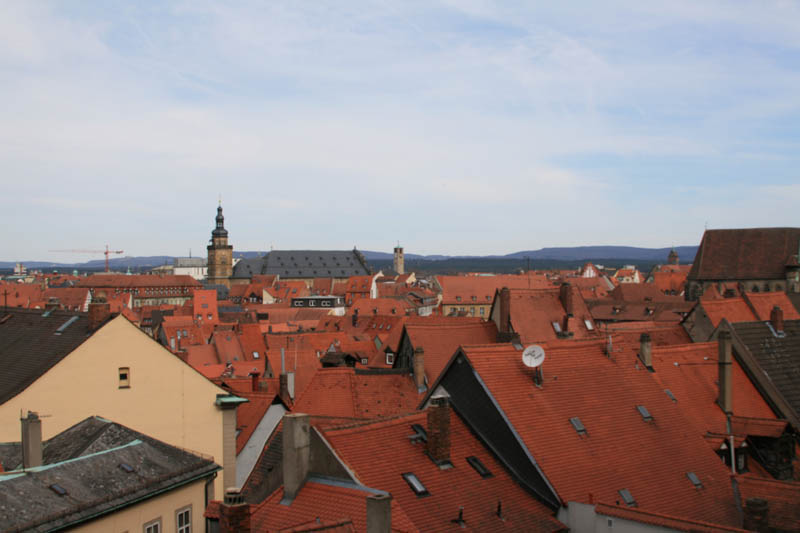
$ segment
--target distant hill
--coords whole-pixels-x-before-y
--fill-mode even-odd
[[[666,262],[670,248],[644,248],[621,246],[582,246],[580,247],[557,247],[511,253],[506,255],[474,256],[457,256],[405,254],[405,261],[409,268],[412,262],[418,262],[423,269],[449,270],[450,267],[458,269],[467,265],[491,267],[491,265],[508,268],[530,258],[532,268],[550,268],[544,264],[570,263],[590,261],[641,263],[653,264]],[[175,256],[142,256],[115,258],[109,260],[110,267],[117,271],[123,271],[129,268],[134,271],[142,270],[173,263]],[[60,263],[41,261],[22,261],[27,268],[45,269],[82,270],[103,270],[105,263],[103,259],[79,263]],[[391,265],[393,254],[384,252],[362,251],[367,260],[379,264],[384,268]],[[693,262],[698,246],[680,246],[675,248],[682,262],[686,264]],[[262,251],[235,251],[234,256],[238,258],[251,258],[263,256],[268,252]],[[15,262],[0,261],[0,269],[6,270],[13,269]],[[427,263],[447,262],[437,265]],[[483,268],[467,268],[477,270],[486,270]]]

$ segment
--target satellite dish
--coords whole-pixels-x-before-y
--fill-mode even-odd
[[[522,358],[523,364],[528,367],[533,368],[539,367],[543,362],[545,358],[545,351],[540,345],[532,345],[525,348],[522,354]]]

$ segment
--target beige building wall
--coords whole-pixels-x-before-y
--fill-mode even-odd
[[[140,533],[144,531],[143,526],[154,520],[161,519],[161,533],[177,533],[176,512],[186,508],[191,508],[191,529],[192,533],[205,531],[205,520],[203,516],[205,509],[205,496],[204,492],[205,480],[200,480],[193,483],[126,508],[107,516],[70,529],[70,531],[85,533]]]
[[[97,415],[126,426],[169,444],[208,455],[227,470],[215,483],[215,495],[224,495],[223,477],[230,478],[231,464],[223,464],[223,411],[215,405],[216,394],[228,394],[152,339],[121,315],[113,319],[21,393],[0,406],[0,442],[20,441],[20,412],[34,411],[43,416],[43,438],[47,439],[90,416]],[[119,368],[129,368],[130,387],[120,387]],[[231,479],[235,480],[235,462]]]
[[[463,312],[467,313],[467,316],[483,318],[483,319],[488,320],[491,307],[491,303],[485,304],[473,304],[466,302],[468,303],[446,304],[442,304],[442,314],[446,316],[455,310],[457,312]],[[481,309],[483,309],[483,314],[481,314]]]

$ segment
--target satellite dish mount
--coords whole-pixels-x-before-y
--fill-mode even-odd
[[[534,382],[537,386],[541,386],[543,382],[543,374],[542,367],[545,357],[545,351],[540,345],[530,345],[522,352],[522,361],[525,366],[534,369]]]

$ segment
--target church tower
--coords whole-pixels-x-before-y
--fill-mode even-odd
[[[207,280],[209,284],[229,286],[233,267],[232,254],[233,247],[228,244],[228,233],[224,226],[224,221],[223,210],[220,203],[217,210],[216,224],[211,237],[211,243],[207,248],[208,252],[207,269]]]
[[[400,275],[404,274],[404,255],[403,248],[398,245],[398,246],[394,248],[393,269]]]
[[[668,264],[673,265],[678,265],[679,263],[679,259],[678,254],[675,249],[673,246],[668,256]]]

